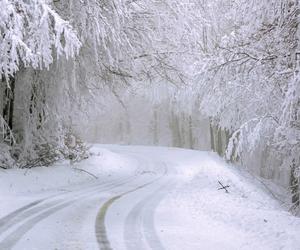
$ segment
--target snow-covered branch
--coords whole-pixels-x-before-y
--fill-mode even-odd
[[[27,1],[19,0],[1,0],[0,5],[1,10],[0,17],[0,74],[6,79],[13,75],[23,66],[30,66],[41,69],[44,67],[48,68],[53,61],[53,52],[55,49],[58,56],[74,57],[79,51],[81,44],[76,33],[69,23],[61,18],[50,6],[45,0],[31,0]]]

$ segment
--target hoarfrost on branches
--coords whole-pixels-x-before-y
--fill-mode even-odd
[[[55,48],[58,57],[62,55],[69,57],[73,57],[78,54],[81,43],[78,38],[76,33],[69,23],[61,18],[51,7],[45,0],[31,0],[27,1],[17,0],[1,0],[0,5],[1,10],[0,17],[0,74],[7,79],[18,71],[21,66],[30,66],[41,69],[44,67],[48,68],[53,61],[53,51]]]

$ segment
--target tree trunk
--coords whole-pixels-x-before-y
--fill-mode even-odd
[[[291,167],[291,176],[290,183],[292,196],[292,200],[293,208],[298,208],[300,205],[300,197],[299,180],[299,176],[297,174],[297,170],[296,165],[294,162],[293,165]]]
[[[153,145],[157,145],[159,144],[158,131],[158,109],[155,105],[153,113]]]
[[[211,147],[212,150],[215,151],[214,135],[214,131],[211,119],[209,122],[210,124],[210,133]]]
[[[11,131],[13,128],[13,116],[14,104],[15,92],[14,94],[15,86],[15,80],[14,78],[10,78],[8,85],[5,89],[4,92],[4,103],[2,112],[4,120],[8,125]]]
[[[193,122],[192,115],[189,115],[188,118],[188,122],[189,138],[189,147],[190,149],[194,149],[194,142],[193,127]]]

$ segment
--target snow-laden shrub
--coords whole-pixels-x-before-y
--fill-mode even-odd
[[[71,163],[77,162],[89,158],[89,152],[88,154],[89,147],[85,143],[73,134],[67,133],[64,139],[64,143],[59,143],[47,142],[38,144],[38,143],[34,144],[36,148],[21,149],[18,158],[18,166],[21,168],[47,167],[60,160],[67,159],[71,161]]]
[[[65,145],[64,149],[63,154],[66,159],[70,159],[71,163],[77,162],[88,158],[89,156],[89,151],[88,153],[89,148],[80,138],[73,133],[70,132],[65,135]]]
[[[3,143],[0,143],[0,168],[4,168],[5,169],[10,168],[16,164],[15,160],[11,157],[11,151],[10,153],[11,148],[7,145]]]

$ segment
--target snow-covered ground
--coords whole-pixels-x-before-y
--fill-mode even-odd
[[[250,249],[300,249],[300,218],[296,218],[281,208],[279,204],[264,187],[251,176],[244,172],[239,171],[235,168],[226,164],[217,156],[211,153],[184,152],[174,162],[178,162],[179,184],[161,203],[156,212],[156,230],[160,232],[165,246],[169,249]],[[217,190],[221,187],[217,181],[230,186],[227,193],[223,190]]]
[[[49,167],[26,169],[21,170],[19,169],[4,170],[0,169],[0,218],[9,211],[15,209],[39,198],[44,198],[82,188],[95,182],[99,182],[111,179],[116,175],[132,175],[137,167],[137,161],[131,157],[127,157],[119,154],[116,154],[104,148],[95,146],[90,151],[91,157],[85,161],[71,165],[68,161],[57,163],[53,166]],[[94,174],[98,179],[93,176]]]
[[[95,145],[92,149],[92,155],[88,160],[70,166],[68,162],[59,163],[52,167],[23,170],[0,170],[0,249],[46,249],[131,249],[135,250],[150,249],[190,250],[210,249],[300,249],[300,219],[293,216],[284,210],[276,200],[267,192],[263,186],[249,175],[227,164],[213,153],[171,148],[135,146]],[[228,188],[229,194],[220,189],[219,181]]]

